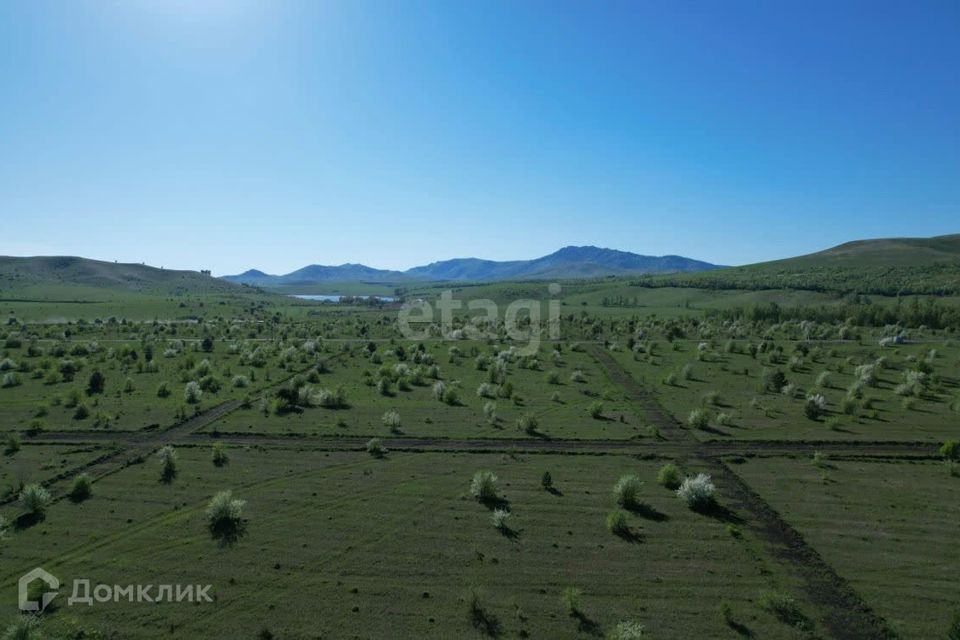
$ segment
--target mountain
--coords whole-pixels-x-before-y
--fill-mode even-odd
[[[165,295],[188,293],[242,293],[244,288],[200,272],[157,268],[140,264],[131,264],[100,261],[77,257],[14,257],[0,256],[0,299],[26,295],[33,296],[56,292],[72,296],[81,289],[85,291],[102,290],[138,292]]]
[[[721,269],[704,273],[643,278],[637,283],[646,286],[671,286],[726,289],[796,289],[820,291],[890,295],[925,294],[943,295],[960,293],[960,233],[928,238],[887,238],[853,241],[810,254],[779,260]]]
[[[355,264],[332,266],[311,265],[285,275],[273,276],[254,269],[238,275],[223,277],[228,281],[266,286],[355,281],[371,282],[438,281],[484,282],[515,279],[564,279],[620,275],[686,272],[715,269],[715,265],[678,256],[651,257],[620,251],[589,246],[581,247],[569,246],[546,256],[532,260],[496,261],[468,258],[441,261],[413,268],[403,272],[381,270]]]

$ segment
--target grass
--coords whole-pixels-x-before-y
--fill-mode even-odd
[[[95,582],[120,582],[213,584],[217,602],[196,616],[196,605],[115,603],[108,607],[73,607],[52,616],[50,626],[74,616],[84,628],[110,630],[124,637],[167,637],[172,626],[182,635],[252,637],[267,621],[276,637],[321,635],[426,636],[469,633],[462,595],[474,586],[484,590],[484,609],[499,620],[506,636],[525,629],[554,638],[574,635],[579,623],[563,613],[558,596],[572,582],[582,591],[581,606],[599,628],[608,629],[620,621],[639,619],[660,637],[712,637],[724,631],[717,616],[702,616],[702,601],[723,598],[751,614],[750,629],[764,637],[789,637],[751,601],[760,590],[778,588],[777,575],[766,575],[747,547],[727,535],[721,522],[685,510],[671,494],[647,482],[644,499],[669,517],[656,523],[631,515],[634,526],[642,522],[647,536],[642,544],[627,544],[610,536],[603,527],[612,481],[629,471],[653,480],[658,466],[625,458],[566,457],[549,462],[565,480],[562,497],[541,490],[542,462],[537,455],[518,460],[479,454],[393,454],[385,461],[364,454],[234,448],[229,466],[213,467],[207,448],[181,448],[181,474],[171,485],[160,484],[152,464],[136,465],[96,483],[95,497],[81,504],[61,502],[49,507],[45,521],[12,536],[0,550],[0,602],[12,602],[16,577],[43,557],[44,566],[65,581],[84,576]],[[466,480],[478,466],[495,472],[516,516],[518,535],[507,538],[490,526],[490,512],[465,497]],[[208,533],[205,512],[211,497],[228,488],[245,499],[246,534],[231,546],[219,545]],[[523,621],[510,614],[517,603],[523,607]],[[325,602],[324,616],[313,616],[317,602]],[[275,616],[280,609],[301,614]]]
[[[824,486],[817,468],[804,459],[758,458],[737,466],[736,470],[794,526],[888,623],[901,638],[918,639],[944,637],[960,593],[953,569],[960,563],[960,552],[955,543],[955,524],[960,518],[960,505],[948,497],[960,489],[960,480],[950,477],[941,462],[894,462],[830,460],[832,482]]]

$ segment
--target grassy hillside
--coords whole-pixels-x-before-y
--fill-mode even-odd
[[[639,285],[653,287],[673,286],[724,289],[797,289],[830,292],[892,295],[917,294],[952,295],[960,293],[960,234],[928,238],[900,238],[865,240],[846,243],[820,252],[788,259],[699,273],[665,276],[652,276],[634,281]]]
[[[107,291],[118,293],[139,293],[164,296],[190,294],[238,294],[246,291],[241,286],[193,271],[170,270],[139,264],[121,264],[75,257],[0,257],[0,298],[62,299],[69,300],[89,298],[98,299]]]

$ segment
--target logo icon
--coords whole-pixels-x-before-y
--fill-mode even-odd
[[[38,612],[43,611],[58,594],[60,583],[59,579],[41,568],[36,568],[21,577],[18,583],[19,607],[20,611],[27,612]],[[29,589],[31,584],[37,580],[42,580],[49,590],[42,593],[40,601],[32,600],[29,599]]]

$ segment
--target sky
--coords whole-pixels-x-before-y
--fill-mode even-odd
[[[0,3],[0,255],[71,255],[231,274],[254,268],[282,274],[309,264],[361,263],[396,270],[456,257],[526,260],[568,245],[597,245],[650,255],[677,254],[721,264],[741,264],[807,253],[857,238],[960,233],[960,2],[665,0],[632,2],[544,0],[370,1],[6,0]]]

